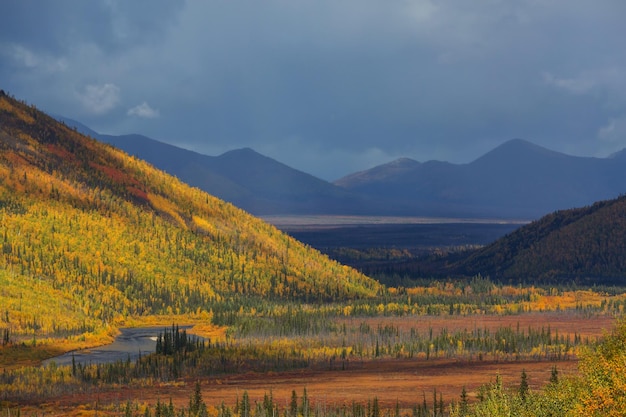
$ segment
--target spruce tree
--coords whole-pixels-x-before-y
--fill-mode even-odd
[[[201,409],[202,409],[203,401],[201,392],[201,388],[200,381],[196,381],[194,392],[190,400],[190,406],[189,408],[192,415],[198,415]]]
[[[525,401],[527,397],[529,390],[529,386],[527,380],[527,376],[525,370],[522,370],[521,379],[519,390],[519,395],[523,402],[524,401]]]
[[[290,405],[290,417],[296,417],[298,414],[298,401],[297,394],[295,390],[292,390],[291,400]]]
[[[239,409],[240,413],[240,417],[250,417],[251,415],[250,410],[251,412],[249,397],[247,391],[244,391]]]
[[[460,416],[465,416],[468,414],[469,408],[469,404],[467,391],[465,386],[464,385],[461,394],[461,398],[459,406],[459,412]]]
[[[554,384],[558,383],[558,371],[556,366],[555,364],[552,368],[550,380],[550,383]]]

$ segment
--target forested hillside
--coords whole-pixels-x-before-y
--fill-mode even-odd
[[[534,282],[567,283],[573,281],[589,284],[607,284],[624,285],[626,273],[626,197],[622,196],[616,199],[598,202],[588,207],[555,212],[519,229],[488,246],[473,253],[467,258],[447,266],[449,272],[468,274],[479,273],[503,280]]]
[[[0,91],[0,284],[1,328],[10,330],[11,335],[28,334],[61,335],[82,334],[129,316],[214,311],[225,305],[238,309],[249,298],[311,300],[333,300],[368,297],[380,292],[380,286],[373,280],[333,261],[237,208],[194,188],[113,147],[83,136],[36,109]]]

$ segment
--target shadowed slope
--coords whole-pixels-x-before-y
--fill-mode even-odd
[[[507,142],[469,164],[459,165],[436,161],[421,163],[413,161],[409,164],[401,160],[337,180],[336,184],[354,192],[381,196],[400,211],[452,217],[502,217],[535,218],[558,209],[565,209],[591,204],[596,201],[615,197],[626,190],[626,166],[618,154],[609,158],[574,157],[546,149],[521,139],[516,139]]]
[[[442,268],[447,273],[474,275],[480,273],[503,281],[565,283],[574,281],[589,284],[606,284],[625,285],[626,267],[626,196],[612,200],[602,201],[586,207],[555,212],[518,229],[508,235],[456,262],[444,261],[449,265]]]

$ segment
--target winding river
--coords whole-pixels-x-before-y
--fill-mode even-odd
[[[118,335],[113,343],[95,348],[70,352],[44,361],[42,365],[48,365],[53,362],[59,365],[71,365],[73,357],[76,364],[99,364],[126,360],[130,357],[131,362],[135,360],[140,356],[155,352],[156,348],[156,341],[160,332],[162,334],[167,327],[160,326],[158,327],[132,328],[126,328],[120,329],[120,335]],[[190,326],[181,326],[180,330],[192,328]]]

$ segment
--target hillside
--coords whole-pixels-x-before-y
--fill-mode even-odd
[[[622,196],[617,199],[602,201],[586,207],[555,212],[518,229],[502,238],[460,260],[449,258],[440,259],[437,265],[441,274],[460,274],[471,276],[479,273],[499,280],[518,282],[572,283],[626,285],[626,202],[626,197]]]
[[[111,144],[134,156],[147,161],[156,167],[176,176],[186,183],[199,188],[219,198],[229,202],[255,215],[280,214],[326,214],[359,213],[371,205],[370,199],[358,195],[328,182],[288,166],[248,148],[233,150],[218,156],[209,156],[164,143],[141,135],[134,134],[114,136],[98,133],[74,120],[58,117],[67,125],[103,142]]]
[[[381,289],[377,283],[351,269],[333,261],[237,208],[181,181],[111,146],[86,137],[36,109],[0,92],[0,235],[2,251],[0,258],[0,305],[3,309],[0,327],[10,329],[12,334],[65,336],[90,332],[127,317],[161,314],[203,313],[210,314],[245,308],[250,300],[338,300],[373,296]]]
[[[524,140],[516,139],[507,142],[468,164],[454,164],[436,161],[421,163],[403,160],[377,167],[337,180],[335,184],[353,192],[383,198],[399,213],[460,217],[500,217],[533,219],[553,211],[592,204],[596,201],[613,198],[626,191],[626,166],[619,154],[608,158],[574,157],[546,149]]]

